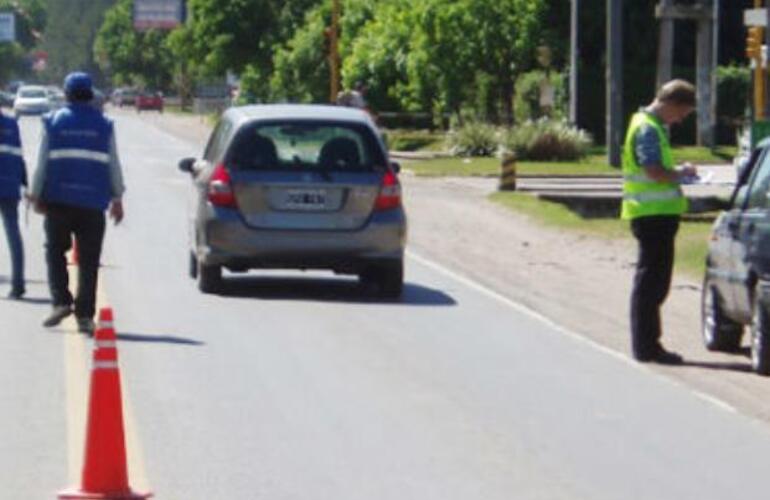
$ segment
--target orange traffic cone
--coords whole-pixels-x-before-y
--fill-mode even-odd
[[[99,321],[94,335],[95,343],[91,376],[90,397],[85,452],[80,489],[62,491],[57,495],[60,500],[74,499],[129,500],[139,500],[151,497],[153,493],[137,493],[131,490],[128,479],[122,408],[121,390],[117,351],[117,340],[113,324],[113,316],[110,308],[102,308],[99,314]]]
[[[72,240],[72,248],[70,256],[70,260],[69,264],[77,266],[78,264],[79,266],[79,253],[78,248],[77,239],[73,237]]]

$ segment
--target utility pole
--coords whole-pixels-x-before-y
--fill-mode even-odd
[[[341,12],[340,0],[332,0],[332,21],[329,34],[329,55],[330,77],[330,102],[335,103],[340,89],[340,61],[338,43],[340,28],[340,10]]]
[[[570,56],[570,71],[569,92],[570,96],[569,111],[569,120],[572,125],[576,126],[578,117],[578,61],[579,45],[578,28],[579,0],[571,0],[571,33]]]
[[[656,89],[658,89],[664,84],[672,79],[672,60],[674,44],[674,19],[670,17],[659,17],[659,24],[660,30],[659,34],[658,61],[656,83]],[[664,11],[672,5],[672,0],[660,0],[660,9]]]
[[[622,106],[623,102],[623,49],[622,26],[622,16],[623,0],[607,0],[607,41],[606,100],[607,122],[607,135],[606,139],[609,165],[620,168],[621,162],[622,133],[623,126],[622,122],[623,114]]]

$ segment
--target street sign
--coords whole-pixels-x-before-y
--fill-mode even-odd
[[[15,19],[15,14],[6,12],[4,13],[0,13],[0,42],[13,42],[16,40]]]
[[[175,28],[184,22],[185,12],[185,4],[184,0],[134,0],[133,5],[133,22],[135,30],[142,31],[152,29],[170,30]]]
[[[754,9],[750,9],[744,10],[744,25],[747,26],[766,27],[768,14],[767,9],[763,8],[756,8]]]

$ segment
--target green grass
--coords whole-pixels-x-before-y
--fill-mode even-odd
[[[496,158],[479,157],[473,158],[444,158],[404,162],[404,167],[415,172],[419,176],[433,177],[438,176],[481,176],[494,177],[499,175],[500,169],[500,160]],[[618,170],[608,166],[603,158],[596,156],[592,156],[581,162],[517,162],[517,175],[601,175],[605,176],[620,175]]]
[[[419,176],[484,176],[493,177],[499,175],[500,167],[500,160],[496,158],[482,157],[472,158],[444,158],[404,162],[404,167],[414,172]],[[517,175],[602,176],[620,175],[620,171],[608,165],[606,156],[603,152],[603,148],[593,148],[590,155],[580,162],[537,162],[521,161],[517,162]],[[688,161],[697,164],[729,163],[737,148],[730,146],[722,146],[713,151],[700,147],[682,147],[674,149],[674,158],[677,163]]]
[[[532,220],[551,228],[570,231],[598,238],[613,239],[626,239],[633,240],[628,222],[617,219],[584,219],[561,204],[540,200],[529,194],[510,192],[497,192],[489,196],[491,200],[526,216]],[[711,229],[711,224],[707,222],[693,222],[685,221],[681,224],[676,243],[675,269],[682,272],[695,279],[702,279],[708,239]]]

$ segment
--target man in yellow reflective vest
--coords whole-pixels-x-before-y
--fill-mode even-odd
[[[635,359],[642,362],[655,362],[665,364],[680,364],[683,360],[679,354],[664,349],[660,341],[661,335],[660,309],[669,292],[673,269],[675,237],[679,227],[680,217],[687,209],[687,201],[679,185],[697,177],[696,168],[688,164],[675,169],[666,127],[682,121],[695,110],[696,94],[694,85],[682,80],[673,80],[662,86],[651,104],[641,109],[632,117],[625,140],[622,160],[624,181],[621,217],[629,221],[639,249],[631,299],[631,321],[632,353]]]

